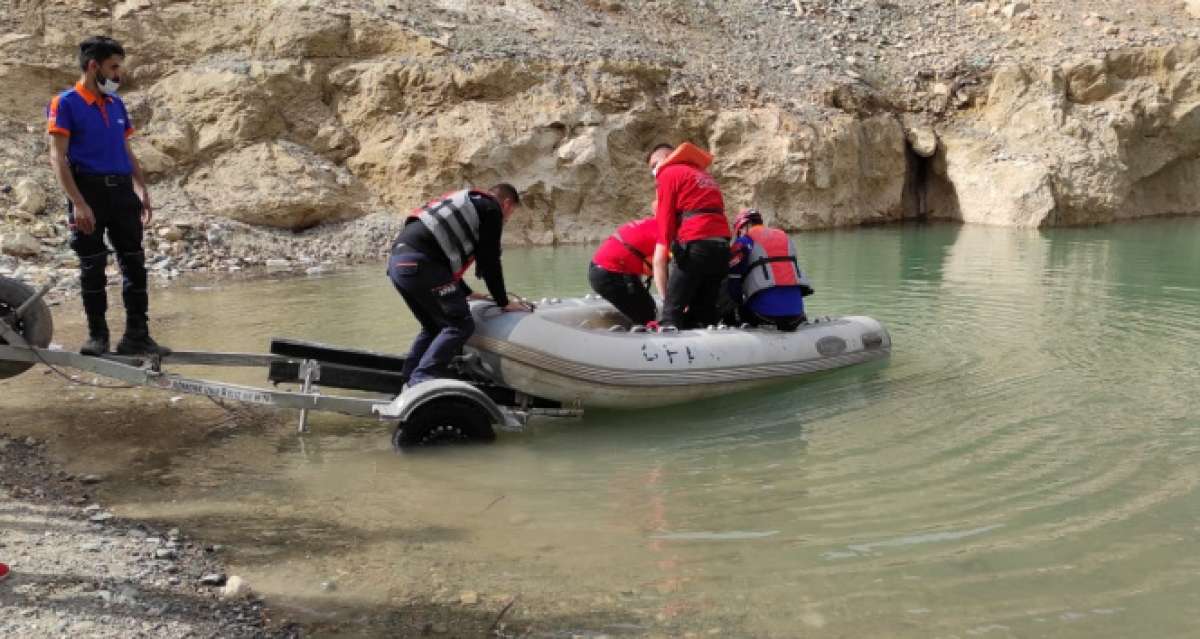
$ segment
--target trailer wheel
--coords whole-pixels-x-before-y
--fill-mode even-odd
[[[15,312],[23,303],[34,295],[35,291],[26,285],[16,280],[0,277],[0,322],[5,322],[29,343],[40,348],[45,348],[50,344],[53,334],[53,324],[50,310],[44,301],[40,300],[27,310],[21,319],[15,318]],[[0,379],[13,377],[31,368],[33,363],[0,361]],[[0,346],[8,343],[0,336]]]
[[[398,425],[392,440],[394,448],[398,451],[411,448],[494,441],[496,437],[488,415],[483,408],[471,401],[458,398],[449,398],[432,401],[419,408],[405,421]]]

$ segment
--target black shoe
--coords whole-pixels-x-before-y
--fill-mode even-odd
[[[164,346],[158,344],[147,334],[132,336],[127,334],[122,337],[117,346],[117,353],[121,355],[151,355],[166,356],[171,354],[171,350]]]
[[[80,350],[80,355],[96,357],[108,354],[110,347],[110,337],[105,333],[104,335],[91,335],[82,346]]]

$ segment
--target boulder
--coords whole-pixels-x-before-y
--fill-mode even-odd
[[[236,599],[249,597],[252,594],[252,590],[247,582],[241,576],[229,576],[222,589],[221,596],[225,599]]]
[[[934,156],[938,149],[938,137],[932,126],[924,125],[910,125],[905,129],[906,139],[910,148],[920,157],[927,158]]]
[[[172,74],[155,84],[150,93],[149,101],[155,105],[155,118],[147,127],[147,140],[166,155],[187,161],[196,161],[196,155],[207,156],[253,141],[277,138],[286,131],[286,124],[276,103],[262,82],[250,75],[250,67],[247,63],[244,68],[236,65],[223,65],[213,68],[189,68]]]
[[[323,222],[348,219],[362,215],[370,198],[369,194],[346,169],[318,156],[308,149],[295,143],[279,141],[261,143],[219,156],[187,177],[184,188],[196,205],[206,212],[252,224],[292,229],[303,229]]]
[[[14,194],[16,198],[16,207],[20,210],[31,215],[39,215],[46,209],[47,198],[44,189],[34,179],[24,178],[15,183]]]
[[[0,253],[16,257],[32,257],[41,253],[41,245],[39,241],[28,233],[21,231],[10,231],[0,236]]]

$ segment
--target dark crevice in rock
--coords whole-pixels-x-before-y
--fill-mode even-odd
[[[928,220],[930,208],[930,181],[934,178],[933,163],[934,157],[923,157],[915,151],[911,143],[905,142],[905,182],[902,202],[903,218],[924,221]]]

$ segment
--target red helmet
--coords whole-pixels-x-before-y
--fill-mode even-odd
[[[740,233],[743,228],[751,225],[764,223],[761,213],[756,208],[744,208],[737,215],[734,222],[734,233]]]

